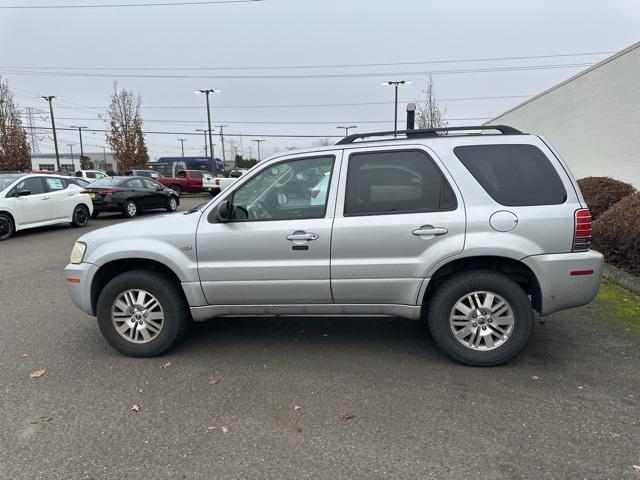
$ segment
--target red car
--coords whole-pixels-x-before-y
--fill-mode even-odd
[[[172,189],[180,196],[183,192],[192,193],[199,193],[209,189],[204,187],[203,186],[203,179],[206,186],[210,186],[213,178],[209,172],[197,170],[185,170],[178,172],[176,177],[158,177],[155,180],[163,185]]]

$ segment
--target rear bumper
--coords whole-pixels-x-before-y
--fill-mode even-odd
[[[65,269],[64,277],[68,292],[74,304],[80,309],[89,315],[95,316],[91,300],[91,286],[93,278],[98,270],[96,265],[89,263],[82,263],[80,264],[68,264]]]
[[[557,311],[580,306],[589,303],[596,295],[600,286],[604,261],[603,255],[595,251],[560,254],[537,255],[528,257],[522,260],[534,273],[538,280],[542,295],[541,315],[548,315]]]

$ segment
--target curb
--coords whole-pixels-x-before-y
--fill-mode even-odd
[[[603,276],[612,282],[640,296],[640,277],[633,275],[605,262],[603,272]]]

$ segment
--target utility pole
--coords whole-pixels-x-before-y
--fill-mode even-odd
[[[209,147],[211,155],[213,171],[212,173],[217,176],[217,168],[213,152],[212,132],[211,121],[210,105],[209,96],[212,93],[220,93],[222,90],[214,89],[202,89],[194,91],[196,92],[194,93],[205,94],[206,98],[207,111],[208,129]],[[224,143],[223,145],[223,158],[224,156]]]
[[[52,100],[55,98],[61,98],[54,96],[41,96],[44,100],[48,101],[49,105],[52,127],[54,144],[56,159],[57,171],[60,171],[60,163],[56,132],[54,115],[52,105]]]
[[[383,85],[393,86],[395,87],[395,91],[394,114],[394,132],[397,132],[397,119],[398,97],[398,86],[411,83],[410,81],[400,80],[391,81],[383,82]]]
[[[345,137],[349,135],[349,130],[357,128],[357,126],[355,125],[350,125],[346,126],[338,126],[335,128],[340,129],[344,129],[345,131]]]
[[[184,138],[178,138],[178,139],[181,143],[181,147],[182,157],[184,157],[184,142],[187,140]]]
[[[226,159],[225,148],[224,139],[223,128],[229,126],[227,125],[214,125],[218,128],[220,128],[220,134],[222,149],[223,162],[223,166],[225,165]]]
[[[263,142],[267,141],[263,139],[253,139],[252,141],[257,143],[258,161],[259,163],[261,160],[260,147],[260,143]]]
[[[71,126],[71,128],[77,128],[79,133],[80,149],[80,169],[82,169],[82,163],[84,155],[83,152],[83,144],[82,133],[82,129],[86,128],[88,127],[82,126]],[[72,158],[72,162],[73,164],[73,160]]]
[[[105,172],[106,170],[106,147],[103,146],[103,161]],[[115,167],[114,170],[116,170]]]

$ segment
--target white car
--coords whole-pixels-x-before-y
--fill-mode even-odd
[[[104,178],[108,176],[105,172],[97,170],[80,170],[75,172],[74,176],[76,177],[88,179],[90,181],[94,181],[98,179]]]
[[[93,204],[88,194],[80,187],[71,180],[59,175],[29,174],[0,174],[0,240],[5,240],[11,237],[14,232],[29,228],[65,223],[69,223],[75,227],[85,227],[93,211]]]
[[[234,183],[248,171],[247,169],[234,169],[229,172],[229,177],[220,176],[211,178],[211,188],[209,188],[209,184],[205,184],[203,179],[203,189],[210,192],[211,196],[215,196],[230,186]]]
[[[330,176],[330,170],[324,173],[322,178],[309,192],[311,197],[310,201],[310,205],[324,205],[327,193]]]

